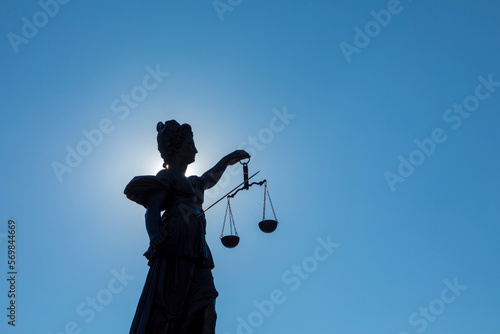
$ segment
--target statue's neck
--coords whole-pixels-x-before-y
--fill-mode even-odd
[[[168,170],[169,170],[182,175],[184,176],[186,172],[187,168],[187,164],[180,164],[173,162],[170,165],[169,163]]]

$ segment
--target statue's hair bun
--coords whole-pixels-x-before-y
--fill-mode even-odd
[[[165,126],[166,125],[162,122],[158,122],[156,128],[157,132],[161,131]]]

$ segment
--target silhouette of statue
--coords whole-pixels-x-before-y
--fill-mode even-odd
[[[187,166],[194,162],[197,151],[193,139],[193,135],[190,124],[181,125],[173,119],[164,123],[159,122],[157,126],[157,134],[158,149],[164,161],[163,169],[154,176],[135,176],[126,187],[124,192],[127,197],[146,208],[145,221],[150,244],[145,254],[150,267],[130,330],[130,334],[214,334],[216,321],[215,300],[218,296],[211,271],[214,267],[213,259],[205,238],[206,222],[202,207],[205,190],[214,186],[219,180],[228,165],[232,165],[243,159],[250,158],[249,154],[243,150],[238,150],[222,158],[216,165],[201,176],[185,176]]]

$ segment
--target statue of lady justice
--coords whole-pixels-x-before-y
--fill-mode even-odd
[[[149,249],[145,253],[150,267],[130,331],[131,334],[214,334],[216,321],[215,302],[218,293],[215,288],[211,271],[214,267],[213,259],[205,238],[206,222],[202,207],[205,190],[214,186],[218,181],[227,167],[251,156],[243,150],[237,150],[223,157],[216,165],[201,176],[185,176],[187,166],[194,162],[197,151],[193,139],[193,134],[190,125],[171,120],[164,123],[159,122],[157,126],[157,135],[158,149],[164,161],[163,169],[154,176],[136,176],[126,187],[124,193],[131,200],[146,207],[145,222],[150,241]]]

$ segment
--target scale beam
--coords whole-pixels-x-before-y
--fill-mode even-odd
[[[248,180],[244,182],[246,182],[246,183],[243,187],[237,190],[237,191],[233,193],[235,194],[227,195],[227,197],[232,198],[234,198],[239,191],[243,190],[247,190],[252,186],[257,184],[257,185],[261,186],[268,181],[265,179],[262,181],[258,182],[254,182],[250,184],[248,184]]]

